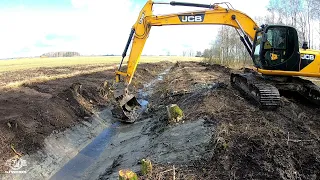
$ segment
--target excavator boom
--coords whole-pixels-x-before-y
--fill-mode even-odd
[[[134,96],[128,94],[128,86],[130,85],[140,59],[141,54],[152,27],[153,26],[184,25],[205,25],[210,24],[223,25],[227,25],[235,28],[240,36],[240,39],[244,44],[249,53],[252,54],[252,41],[255,35],[255,31],[258,27],[256,23],[246,14],[230,7],[231,5],[224,3],[228,7],[226,8],[221,7],[219,3],[207,5],[208,4],[202,4],[182,2],[159,3],[148,0],[140,12],[138,18],[132,28],[126,45],[122,57],[118,70],[116,72],[116,82],[114,94],[115,99],[119,102],[122,112],[118,109],[114,111],[117,112],[116,116],[126,122],[134,122],[136,117],[135,109],[140,106],[138,102]],[[178,6],[200,7],[205,9],[200,11],[195,11],[163,15],[158,16],[152,14],[152,9],[155,4]],[[128,59],[127,67],[125,71],[121,70],[122,68],[123,62],[129,48],[130,44],[132,44],[130,55]]]
[[[116,73],[118,82],[120,76],[126,77],[126,82],[130,84],[138,63],[146,41],[149,35],[152,26],[184,25],[204,25],[208,24],[223,25],[231,26],[237,29],[238,32],[242,41],[251,55],[252,47],[252,42],[255,36],[256,29],[258,28],[257,24],[247,15],[237,10],[222,7],[217,4],[208,5],[204,4],[189,3],[179,2],[161,3],[157,3],[152,1],[148,1],[142,9],[135,24],[133,26],[130,32],[129,38],[124,51],[122,55],[122,60],[120,64],[119,69]],[[166,4],[174,6],[183,6],[202,7],[207,9],[200,11],[195,11],[173,14],[164,15],[158,16],[152,14],[152,8],[154,4]],[[128,60],[128,66],[125,72],[120,71],[121,67],[131,41],[132,41],[132,46],[129,59]]]

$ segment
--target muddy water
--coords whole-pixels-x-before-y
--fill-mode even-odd
[[[89,144],[83,149],[72,159],[66,164],[55,174],[49,179],[58,179],[56,180],[65,179],[77,179],[81,177],[82,172],[86,170],[90,165],[96,161],[109,143],[111,139],[114,136],[115,132],[115,128],[121,124],[117,122],[115,123],[114,123],[109,127],[105,129]]]
[[[152,95],[154,86],[155,86],[157,82],[162,81],[165,75],[169,72],[171,68],[169,68],[165,70],[157,76],[157,78],[144,85],[144,88],[139,90],[138,93],[138,97],[136,97],[141,99],[146,98],[150,95]]]

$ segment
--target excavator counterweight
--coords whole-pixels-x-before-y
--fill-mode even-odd
[[[254,100],[260,108],[277,109],[280,105],[280,95],[284,86],[287,90],[299,93],[311,101],[320,104],[320,91],[316,86],[309,82],[303,81],[296,77],[293,82],[291,77],[295,76],[309,77],[320,77],[320,59],[319,51],[307,49],[302,49],[298,47],[299,42],[296,29],[290,26],[280,25],[269,25],[265,24],[258,26],[253,19],[241,11],[234,9],[230,3],[225,3],[201,4],[185,2],[177,2],[173,1],[168,3],[162,2],[155,2],[148,0],[141,10],[137,19],[130,32],[128,40],[123,53],[119,68],[116,72],[116,88],[114,96],[118,103],[118,107],[115,108],[114,115],[120,119],[127,122],[135,122],[138,116],[136,111],[141,106],[133,95],[130,95],[127,90],[135,73],[142,52],[152,26],[187,25],[224,25],[234,27],[240,39],[253,61],[254,69],[241,73],[235,73],[230,76],[231,85],[243,93],[247,97]],[[202,8],[201,10],[171,14],[161,15],[152,15],[152,9],[155,4],[161,5],[184,6]],[[126,71],[121,71],[124,59],[131,43],[132,45],[126,69]],[[280,81],[276,79],[287,79]],[[294,86],[302,88],[293,88]]]

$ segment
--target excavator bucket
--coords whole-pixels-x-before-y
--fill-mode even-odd
[[[123,99],[118,100],[120,106],[116,106],[112,111],[113,116],[123,122],[130,123],[131,123],[135,122],[138,117],[138,111],[141,107],[140,103],[139,103],[134,95],[125,95],[121,98]]]
[[[137,107],[141,107],[140,103],[139,103],[134,95],[125,95],[120,102],[120,104],[123,110],[127,112],[129,112],[133,111],[137,109]]]

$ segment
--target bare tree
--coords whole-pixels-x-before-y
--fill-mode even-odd
[[[185,51],[182,52],[182,53],[184,57],[186,56],[187,52]]]
[[[288,25],[292,26],[296,29],[298,33],[299,45],[301,47],[303,42],[307,40],[309,47],[314,48],[315,43],[316,39],[318,42],[318,46],[320,49],[320,0],[269,0],[269,5],[268,3],[267,9],[269,13],[263,17],[257,16],[253,18],[258,25],[267,24],[277,24]],[[238,35],[234,29],[230,27],[226,26],[221,26],[218,32],[216,37],[210,47],[209,47],[203,51],[203,56],[205,60],[212,63],[233,64],[242,64],[244,65],[252,63],[251,58],[248,53],[244,46],[240,40]]]
[[[196,57],[201,57],[202,56],[202,52],[201,51],[197,51],[196,53]]]

